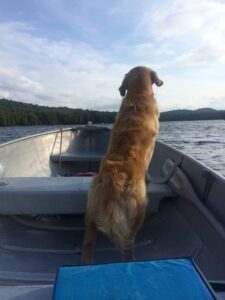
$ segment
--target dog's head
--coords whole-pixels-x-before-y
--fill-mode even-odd
[[[156,72],[150,69],[150,68],[138,66],[132,69],[126,74],[122,83],[119,89],[121,96],[125,96],[127,90],[129,86],[129,82],[135,78],[136,76],[136,78],[140,76],[149,76],[150,82],[150,84],[154,84],[154,83],[158,86],[159,86],[163,85],[163,81],[159,79],[159,78]]]

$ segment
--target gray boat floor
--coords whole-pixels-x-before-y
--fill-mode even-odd
[[[79,265],[81,254],[83,235],[83,217],[65,216],[48,218],[38,217],[15,217],[1,216],[0,225],[0,285],[52,284],[54,281],[57,267],[64,265]],[[196,214],[195,218],[199,225],[200,234],[196,230],[196,225],[190,223],[183,214],[184,204],[177,205],[175,200],[169,200],[162,205],[159,213],[147,215],[144,224],[137,237],[135,249],[135,256],[137,260],[159,259],[166,258],[190,257],[195,261],[208,279],[213,280],[219,280],[224,278],[225,273],[223,253],[217,250],[213,251],[214,247],[208,246],[206,240],[208,234],[213,235],[209,232],[205,232],[205,238],[200,235],[202,231],[201,226],[205,227],[202,220],[200,223]],[[99,263],[116,262],[121,260],[119,251],[115,249],[105,236],[99,235],[97,240],[94,257],[94,262]],[[201,264],[202,260],[207,260],[208,264]]]
[[[83,216],[42,216],[18,217],[0,216],[0,298],[4,300],[15,299],[19,300],[38,299],[51,299],[57,268],[64,265],[79,265],[80,261],[84,229],[83,224]],[[189,201],[179,198],[177,199],[166,199],[162,204],[158,213],[147,215],[143,226],[139,232],[136,240],[135,253],[136,260],[141,260],[188,257],[193,259],[204,275],[208,280],[216,282],[224,282],[225,274],[225,263],[224,256],[225,242],[214,228]],[[99,235],[97,240],[94,257],[94,263],[119,262],[121,258],[119,251],[115,249],[105,236]],[[224,299],[224,292],[222,291],[218,299]]]

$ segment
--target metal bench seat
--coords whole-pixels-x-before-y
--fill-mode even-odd
[[[0,185],[0,215],[15,215],[38,214],[83,214],[86,208],[87,196],[88,191],[92,177],[13,177],[9,178],[5,178],[6,185]],[[149,211],[157,211],[161,199],[174,197],[176,195],[166,183],[162,184],[149,183],[147,186],[148,195],[150,200],[149,203]]]

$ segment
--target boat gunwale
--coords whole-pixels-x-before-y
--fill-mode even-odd
[[[202,170],[206,170],[210,172],[218,179],[225,181],[225,177],[217,172],[217,171],[213,169],[204,163],[192,156],[186,153],[181,150],[169,145],[162,141],[158,140],[155,142],[163,145],[163,146],[168,148],[171,149],[176,152],[176,153],[181,155],[181,157],[192,160],[195,163],[200,167],[202,167]],[[181,165],[182,165],[183,160],[182,158]]]
[[[0,143],[0,148],[19,142],[36,138],[42,136],[56,133],[60,133],[61,129],[63,131],[71,131],[76,130],[76,127],[69,127],[67,128],[61,128],[54,130],[44,132],[30,135],[15,139],[2,143]]]
[[[85,125],[76,125],[72,127],[68,127],[62,128],[63,127],[57,129],[48,131],[35,134],[29,135],[19,138],[15,139],[2,143],[0,143],[0,148],[8,145],[26,140],[27,140],[42,136],[55,133],[60,133],[62,129],[63,133],[65,131],[74,131],[85,128],[92,128],[92,130],[97,127],[98,128],[104,128],[110,130],[110,127],[105,124],[103,125],[87,125],[83,124]]]

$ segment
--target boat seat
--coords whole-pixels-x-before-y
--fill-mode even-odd
[[[58,154],[52,154],[51,156],[51,160],[54,162],[59,162],[61,158],[61,162],[66,162],[85,161],[99,161],[104,157],[104,153],[98,152],[85,152],[75,153],[63,152],[61,155],[61,156]]]
[[[87,194],[92,178],[90,177],[10,177],[3,180],[8,184],[0,185],[0,215],[15,215],[38,214],[82,214],[85,212],[87,199]],[[149,198],[149,211],[157,211],[161,199],[176,196],[167,183],[161,184],[151,183],[147,185],[147,189]]]

